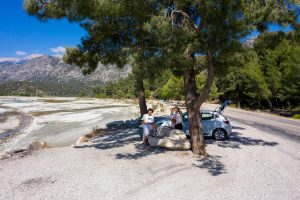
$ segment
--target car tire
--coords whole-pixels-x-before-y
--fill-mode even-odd
[[[218,128],[214,130],[212,135],[214,139],[219,141],[224,140],[227,138],[227,133],[224,129]]]

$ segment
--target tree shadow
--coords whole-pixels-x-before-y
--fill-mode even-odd
[[[241,149],[242,146],[267,146],[272,147],[278,145],[278,143],[276,142],[270,142],[260,139],[255,139],[250,137],[246,137],[242,136],[242,134],[238,132],[233,132],[230,137],[226,140],[222,141],[216,141],[211,139],[207,139],[206,142],[206,144],[216,144],[220,147],[226,148]]]
[[[273,147],[279,144],[276,142],[265,141],[265,140],[248,137],[243,136],[242,133],[238,132],[233,132],[230,137],[226,140],[222,141],[217,141],[207,137],[205,141],[206,145],[215,144],[219,147],[226,148],[238,149],[242,149],[243,146],[262,146]],[[227,173],[225,164],[221,162],[222,157],[220,156],[203,156],[193,165],[202,169],[207,169],[209,173],[213,176],[217,176],[222,174]],[[246,130],[245,128],[241,127],[233,127],[233,129],[240,130]]]
[[[132,153],[119,153],[115,155],[115,158],[118,159],[137,160],[147,156],[154,155],[166,152],[166,149],[160,148],[154,148],[144,149],[142,144],[136,143],[141,141],[140,138],[140,131],[142,130],[134,128],[136,129],[107,129],[105,130],[105,134],[106,135],[97,137],[91,140],[91,142],[82,144],[83,145],[75,145],[74,148],[91,148],[91,147],[102,150],[108,150],[110,149],[123,147],[127,145],[135,143],[135,151]]]
[[[73,146],[76,148],[85,148],[92,147],[103,150],[122,147],[129,144],[139,141],[140,141],[139,131],[140,130],[135,128],[131,129],[127,129],[106,129],[105,132],[104,136],[100,136],[93,139],[89,143],[81,145],[79,145]]]
[[[232,126],[232,129],[235,130],[247,130],[245,128],[236,126]]]
[[[119,153],[115,155],[116,160],[117,159],[134,160],[140,159],[147,156],[161,154],[166,152],[166,149],[160,148],[150,148],[147,150],[143,149],[140,144],[135,144],[136,151],[133,153]]]
[[[212,176],[216,176],[227,173],[226,169],[225,168],[225,164],[221,162],[221,156],[202,156],[197,162],[193,164],[194,166],[199,168],[202,169],[206,169]]]
[[[115,154],[115,159],[120,160],[136,160],[141,159],[148,156],[162,154],[171,151],[163,148],[151,148],[147,150],[141,148],[142,144],[137,143],[141,141],[140,135],[142,131],[140,128],[121,128],[117,129],[106,129],[104,136],[100,136],[93,139],[91,142],[76,146],[74,148],[86,148],[91,147],[102,150],[106,150],[123,147],[127,145],[134,144],[134,150],[128,153],[118,152],[120,153]],[[260,139],[256,139],[249,137],[244,137],[241,133],[237,132],[233,132],[231,136],[227,140],[223,141],[216,141],[212,139],[206,138],[206,145],[210,145],[213,144],[223,148],[242,149],[242,146],[262,146],[273,147],[279,144],[276,142],[271,142]],[[214,156],[202,156],[197,159],[197,161],[191,165],[200,169],[205,169],[213,176],[218,176],[227,173],[225,164],[222,161],[222,157],[216,155]],[[241,127],[234,127],[234,129],[239,130],[245,130]]]

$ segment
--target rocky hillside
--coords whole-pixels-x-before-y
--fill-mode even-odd
[[[111,81],[114,82],[129,75],[132,69],[128,66],[120,70],[113,66],[106,66],[99,64],[97,70],[92,74],[87,76],[83,76],[80,70],[77,66],[69,65],[64,63],[58,58],[50,56],[42,56],[40,57],[28,60],[23,60],[20,62],[4,62],[0,63],[0,83],[15,82],[39,82],[62,83],[77,82],[85,84],[86,83],[90,83],[99,84]]]

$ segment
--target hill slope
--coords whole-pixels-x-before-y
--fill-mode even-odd
[[[20,62],[0,62],[0,96],[12,95],[41,96],[49,95],[54,96],[76,96],[86,94],[89,92],[90,86],[101,85],[105,84],[107,82],[115,82],[128,76],[131,72],[131,67],[127,66],[122,69],[119,69],[114,66],[106,66],[99,64],[98,68],[93,74],[86,76],[82,75],[79,67],[63,63],[60,58],[49,56],[42,56],[37,58],[19,61]]]
[[[42,56],[40,57],[15,63],[13,62],[6,62],[0,63],[0,83],[13,82],[19,81],[36,82],[65,83],[71,82],[90,83],[101,84],[110,81],[114,82],[122,78],[127,77],[131,71],[131,67],[128,66],[122,69],[118,69],[114,66],[106,66],[99,64],[98,69],[92,74],[87,76],[83,76],[78,66],[71,65],[62,63],[60,59],[55,57],[49,56]]]

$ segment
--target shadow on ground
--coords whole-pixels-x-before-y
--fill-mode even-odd
[[[245,128],[236,126],[232,126],[232,129],[235,130],[245,130]]]
[[[267,146],[272,147],[278,145],[278,143],[276,142],[270,142],[260,139],[255,139],[250,137],[246,137],[242,136],[242,134],[238,132],[233,132],[232,134],[227,140],[223,141],[216,141],[211,139],[207,139],[206,142],[206,144],[216,144],[220,147],[227,148],[241,149],[243,145],[244,146]]]
[[[166,150],[162,148],[150,148],[147,150],[143,149],[141,144],[135,144],[136,151],[133,153],[119,153],[115,155],[116,159],[136,160],[146,156],[155,155],[163,153],[167,152],[166,151]]]
[[[194,166],[199,168],[202,169],[206,169],[212,176],[216,176],[227,173],[225,166],[225,164],[221,162],[222,157],[220,156],[202,156],[197,162],[193,164]]]
[[[83,145],[78,145],[74,147],[76,148],[83,148],[92,147],[103,150],[122,147],[130,144],[133,143],[140,141],[140,138],[139,129],[133,128],[134,129],[129,128],[127,129],[109,129],[105,130],[105,135],[103,136],[98,137],[94,138],[91,142],[88,143]]]
[[[143,149],[140,143],[141,139],[141,129],[137,128],[128,128],[124,129],[120,128],[121,129],[109,129],[105,130],[105,135],[94,138],[91,142],[76,146],[74,148],[87,148],[91,147],[102,150],[106,150],[123,147],[127,145],[134,144],[135,146],[134,151],[127,153],[122,152],[115,154],[115,158],[119,160],[136,160],[141,159],[148,156],[161,154],[167,152],[168,150],[161,148],[151,148],[147,150]],[[261,139],[256,139],[249,137],[244,137],[241,133],[237,132],[233,132],[229,139],[224,141],[217,141],[207,138],[206,141],[206,145],[216,144],[219,147],[225,148],[242,149],[242,146],[264,146],[273,147],[279,144],[277,142],[273,142],[265,141]],[[216,176],[227,173],[225,164],[222,161],[222,156],[202,156],[191,166],[197,167],[201,169],[206,169],[212,176]],[[245,130],[245,128],[241,127],[233,127],[233,130]]]

